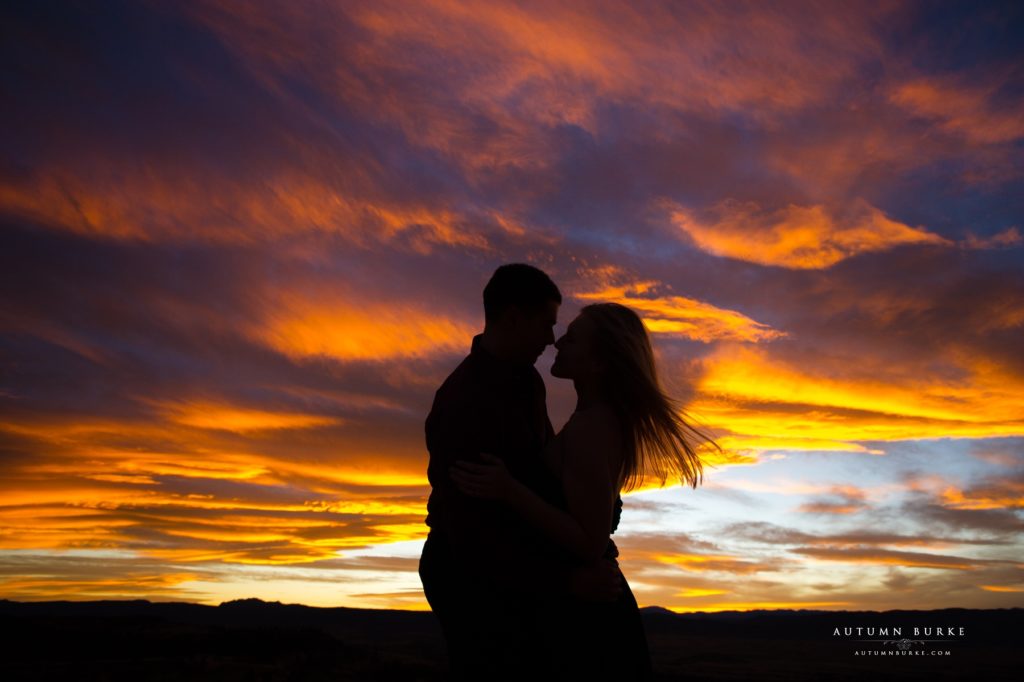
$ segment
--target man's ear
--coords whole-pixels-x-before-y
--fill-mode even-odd
[[[511,306],[503,308],[500,313],[496,315],[490,324],[495,330],[504,329],[508,329],[514,325],[513,319],[514,312]]]
[[[506,324],[511,328],[518,328],[524,320],[526,313],[519,305],[512,304],[507,307],[504,313],[506,318]]]

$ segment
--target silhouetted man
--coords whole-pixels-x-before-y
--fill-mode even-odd
[[[538,605],[553,596],[571,594],[586,598],[609,598],[617,591],[617,568],[607,562],[582,567],[502,504],[468,496],[459,491],[447,473],[456,460],[480,461],[481,451],[501,457],[511,474],[533,489],[545,484],[541,451],[554,434],[547,412],[544,382],[533,365],[548,345],[553,344],[561,293],[548,276],[538,269],[522,263],[499,266],[484,290],[485,329],[473,339],[470,353],[439,388],[425,426],[429,456],[428,477],[432,487],[426,522],[430,530],[419,565],[426,598],[440,621],[447,641],[450,664],[456,678],[473,680],[518,679],[543,673],[552,652],[538,632]]]

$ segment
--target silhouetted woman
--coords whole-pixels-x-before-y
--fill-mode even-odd
[[[703,441],[716,448],[714,441],[684,421],[682,410],[661,390],[649,337],[639,317],[629,308],[612,302],[585,306],[555,345],[557,352],[551,375],[572,380],[578,397],[575,412],[542,456],[556,483],[556,494],[542,497],[510,476],[499,458],[483,454],[484,464],[461,462],[450,471],[457,485],[467,494],[499,500],[510,505],[554,541],[584,563],[618,556],[610,535],[618,524],[620,491],[636,488],[646,479],[676,478],[695,487],[702,480],[703,466],[696,449]],[[552,604],[541,620],[567,668],[578,679],[650,680],[652,672],[646,639],[635,598],[623,578],[623,591],[615,602],[586,602],[567,596],[563,603]]]

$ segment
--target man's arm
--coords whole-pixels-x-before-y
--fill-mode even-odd
[[[537,532],[544,533],[560,547],[568,550],[582,562],[598,561],[609,547],[612,518],[617,495],[615,474],[621,466],[618,439],[614,423],[608,416],[591,411],[585,415],[575,414],[563,430],[564,471],[565,477],[563,484],[568,509],[553,505],[511,475],[500,458],[487,454],[482,456],[486,463],[460,462],[449,473],[460,490],[475,498],[506,502],[534,526]]]

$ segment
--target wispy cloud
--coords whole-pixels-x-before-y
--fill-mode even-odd
[[[880,211],[859,200],[841,211],[828,210],[822,205],[803,206],[791,205],[775,210],[766,210],[753,203],[724,202],[707,211],[705,218],[678,206],[668,208],[672,224],[696,243],[698,247],[715,255],[736,258],[761,264],[806,269],[827,267],[859,253],[883,250],[906,244],[948,244],[947,240],[938,235],[891,220]]]
[[[730,340],[755,342],[766,341],[785,336],[784,332],[777,331],[736,311],[723,309],[706,302],[670,294],[658,294],[658,283],[651,281],[639,281],[619,285],[609,284],[591,291],[575,292],[574,297],[585,302],[613,302],[630,307],[640,314],[647,329],[656,335],[676,335],[707,343],[719,340]]]

